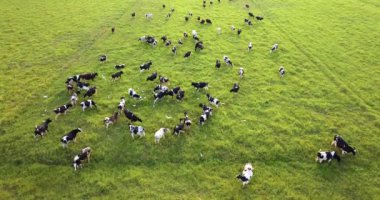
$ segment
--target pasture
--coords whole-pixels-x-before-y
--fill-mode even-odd
[[[21,0],[7,1],[1,0],[0,4],[1,20],[0,45],[0,199],[378,199],[380,195],[379,161],[380,153],[380,59],[379,47],[380,27],[379,2],[374,0],[301,1],[297,0],[215,1],[204,8],[201,0],[135,0],[93,1]],[[77,104],[66,114],[54,119],[53,109],[69,102],[70,96],[64,87],[67,77],[88,72],[96,72],[100,75],[90,83],[99,89],[92,99],[97,102],[97,108],[84,111]],[[132,139],[125,115],[120,115],[119,121],[106,129],[102,120],[116,111],[121,96],[126,96],[126,107],[141,117],[146,137]],[[183,103],[167,97],[158,101],[154,108],[152,89],[159,81],[150,82],[145,79],[155,71],[170,79],[170,88],[178,85],[186,91]],[[330,145],[334,134],[340,134],[358,150],[357,155],[344,155],[341,162],[315,163],[317,150],[338,150]],[[177,50],[177,55],[171,54],[171,47],[165,47],[161,39],[155,49],[137,39],[144,35],[152,35],[159,39],[166,34],[174,43],[195,29],[206,47],[200,51],[194,52],[195,42],[189,36]],[[161,127],[173,129],[186,110],[193,123],[190,130],[179,136],[168,134],[158,144],[154,144],[154,133]],[[207,103],[206,92],[216,97],[223,103],[201,127],[197,124],[202,112],[199,103]],[[72,164],[74,156],[85,146],[93,148],[91,162],[75,173]],[[247,162],[251,162],[255,170],[251,182],[244,188],[235,177]],[[34,127],[49,117],[53,120],[45,138],[34,140]],[[84,131],[77,136],[77,141],[63,149],[60,144],[61,137],[78,126]],[[111,74],[116,72],[114,65],[125,63],[124,73],[119,80],[111,81]],[[265,17],[262,21],[253,20],[253,26],[246,25],[243,20],[248,17],[248,11]],[[210,86],[208,90],[194,91],[191,81],[207,81]],[[149,71],[140,72],[139,65],[152,59],[153,65]],[[128,88],[136,90],[143,98],[139,101],[128,96]],[[225,54],[230,57],[235,66],[228,68],[222,60]],[[228,92],[234,83],[239,83],[240,91],[236,94]],[[213,24],[199,24],[197,18],[211,18]],[[287,71],[282,79],[277,71],[282,64]],[[269,54],[269,49],[276,43],[280,44],[277,52]],[[102,53],[108,56],[107,62],[102,63],[97,59]],[[240,35],[230,30],[231,25],[243,30]],[[245,71],[244,78],[240,79],[237,72],[241,66]],[[215,59],[221,59],[222,65],[218,71],[215,67]],[[148,21],[143,15],[150,11],[154,17]],[[193,51],[189,59],[182,58],[186,51]],[[170,18],[165,18],[172,8],[176,9]],[[246,51],[250,41],[253,45],[253,51]],[[190,12],[194,13],[186,23],[185,17]],[[84,101],[82,92],[78,102]],[[216,33],[219,26],[222,34]],[[117,30],[111,33],[113,25]]]

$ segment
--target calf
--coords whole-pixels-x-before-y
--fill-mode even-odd
[[[61,138],[61,143],[64,149],[65,148],[66,148],[69,142],[74,141],[76,141],[76,137],[78,133],[82,132],[82,129],[78,128],[76,129],[75,129],[71,131],[67,134]]]
[[[195,45],[195,51],[197,50],[201,50],[205,47],[203,47],[203,42],[202,41],[198,41]]]
[[[319,151],[317,154],[316,161],[322,163],[324,161],[328,161],[330,163],[332,159],[336,159],[339,163],[341,159],[338,155],[337,155],[335,151]]]
[[[102,62],[108,61],[107,60],[107,56],[105,55],[100,55],[99,57],[99,61]]]
[[[125,64],[118,64],[120,65],[115,65],[115,69],[120,70],[124,68],[125,68]]]
[[[105,117],[104,122],[107,129],[108,129],[108,127],[109,125],[117,122],[119,113],[117,112],[115,112],[112,116],[108,117]]]
[[[225,55],[224,57],[223,55],[223,58],[224,62],[228,65],[226,66],[231,66],[232,68],[233,64],[229,57]]]
[[[81,102],[80,106],[81,104],[82,108],[83,112],[84,112],[86,108],[92,108],[94,105],[95,109],[97,107],[95,102],[92,100],[87,100],[83,102]]]
[[[239,76],[242,80],[244,73],[244,68],[240,67],[238,73]]]
[[[191,85],[196,88],[196,90],[202,89],[203,88],[208,89],[208,83],[206,82],[192,82]]]
[[[75,105],[78,99],[78,94],[80,94],[80,92],[78,91],[74,92],[73,92],[70,98],[71,104],[74,105]]]
[[[86,96],[90,97],[93,96],[96,92],[96,86],[90,88],[89,89],[84,95],[84,97],[88,97]]]
[[[149,62],[141,64],[140,67],[141,72],[145,70],[149,70],[152,64],[152,61],[149,61]]]
[[[167,128],[161,128],[155,133],[154,138],[155,136],[155,144],[159,144],[160,143],[160,139],[165,137],[165,134],[169,132],[171,130]]]
[[[123,71],[118,71],[120,72],[117,72],[111,75],[112,80],[114,81],[120,78],[123,73]]]
[[[216,62],[215,66],[218,70],[220,68],[221,64],[219,59],[217,59]]]
[[[118,109],[119,113],[124,109],[125,105],[125,97],[121,97],[121,100],[118,106]]]
[[[253,46],[252,47],[252,42],[250,42],[248,46],[248,51],[251,51]]]
[[[243,185],[243,187],[248,184],[253,175],[253,171],[254,169],[251,164],[252,163],[247,163],[244,167],[244,168],[241,174],[237,175],[236,178],[242,181]]]
[[[130,96],[136,99],[141,99],[141,96],[136,93],[132,88],[128,88],[130,89],[128,91]]]
[[[74,88],[73,84],[67,83],[66,86],[67,91],[70,93],[72,92]]]
[[[282,65],[279,69],[279,74],[281,78],[284,76],[285,72],[285,70],[283,66]]]
[[[64,105],[57,108],[53,110],[56,114],[55,120],[56,118],[57,120],[57,117],[63,113],[66,114],[66,113],[71,106],[72,108],[72,104],[70,103],[65,105]]]
[[[192,52],[190,51],[189,51],[185,53],[184,58],[189,58],[190,57]]]
[[[92,80],[93,81],[98,75],[98,73],[85,73],[87,74],[83,74],[79,75],[79,78],[87,80]]]
[[[149,81],[147,80],[152,81],[156,79],[158,74],[156,73],[158,72],[154,72],[154,73],[149,76],[148,76],[146,80]]]
[[[270,51],[270,53],[272,53],[276,51],[278,51],[276,50],[280,47],[279,46],[276,42],[272,47]]]
[[[48,126],[50,122],[51,124],[52,120],[49,118],[47,119],[41,124],[37,126],[36,124],[35,129],[35,139],[37,136],[41,136],[41,139],[48,131]]]
[[[132,123],[138,121],[142,122],[142,120],[134,114],[134,113],[127,109],[125,109],[124,112],[125,115]]]
[[[133,139],[134,139],[135,134],[136,135],[139,135],[141,137],[145,136],[145,131],[143,127],[141,126],[139,126],[129,125],[130,132]]]
[[[356,153],[356,148],[349,146],[348,143],[346,143],[340,135],[335,135],[334,137],[331,145],[335,145],[333,146],[340,148],[342,151],[343,156],[345,154],[352,153],[354,156]]]
[[[217,98],[212,97],[210,94],[206,94],[208,101],[213,105],[217,107],[219,106],[220,102]]]
[[[82,162],[85,160],[87,160],[89,164],[90,161],[91,149],[90,147],[85,147],[87,148],[82,149],[80,153],[81,154],[79,154],[74,157],[73,164],[74,170],[76,171],[78,167],[82,168]]]
[[[229,91],[232,92],[237,93],[239,90],[240,89],[239,84],[235,83],[234,84],[231,90]]]
[[[163,91],[159,91],[159,92],[154,94],[154,98],[153,107],[154,107],[156,102],[161,99],[167,94],[165,90],[165,92]]]

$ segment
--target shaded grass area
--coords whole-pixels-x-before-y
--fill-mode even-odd
[[[373,199],[380,195],[379,178],[376,173],[380,166],[374,160],[379,157],[378,144],[380,123],[379,116],[379,62],[378,41],[373,39],[379,36],[375,2],[367,1],[303,2],[290,0],[284,1],[225,1],[203,8],[201,2],[187,1],[133,1],[95,2],[47,1],[39,2],[18,0],[11,3],[1,2],[0,10],[5,18],[1,21],[0,42],[3,46],[0,82],[1,117],[0,144],[0,196],[5,199],[94,199],[138,199],[274,199],[278,198],[347,199]],[[99,72],[99,77],[91,84],[97,86],[98,91],[94,98],[99,108],[82,112],[78,106],[52,122],[47,137],[36,142],[33,138],[33,127],[47,117],[54,117],[51,110],[68,102],[69,98],[64,86],[65,77],[84,72]],[[186,110],[195,124],[201,112],[197,105],[206,102],[206,91],[196,92],[190,85],[190,81],[208,81],[210,85],[208,92],[222,101],[223,105],[216,109],[211,119],[202,128],[194,124],[189,132],[179,137],[167,136],[160,145],[154,145],[153,133],[161,127],[173,128]],[[132,140],[125,117],[106,130],[101,120],[115,112],[120,96],[126,96],[130,86],[144,97],[140,102],[127,97],[127,107],[141,117],[147,133],[145,138]],[[190,32],[196,29],[206,48],[185,61],[182,57],[185,52],[194,49],[192,38],[185,39],[176,57],[160,42],[156,48],[137,42],[138,37],[149,34],[159,38],[166,34],[175,44],[184,32]],[[338,133],[359,150],[357,156],[344,156],[342,162],[322,165],[316,164],[313,159],[319,149],[329,150],[332,136]],[[164,99],[153,108],[151,90],[157,83],[144,81],[154,71],[170,78],[170,86],[180,85],[187,93],[183,103],[168,98]],[[78,172],[74,172],[70,165],[75,154],[86,145],[94,148],[91,162]],[[256,171],[252,182],[244,190],[234,177],[246,162],[252,162]],[[85,131],[67,149],[62,149],[59,144],[60,136],[79,126]],[[245,26],[243,19],[248,17],[244,3],[250,3],[252,12],[265,17],[263,22],[254,22],[254,27]],[[114,83],[110,79],[114,64],[126,63],[122,79]],[[223,66],[219,71],[214,68],[215,59],[222,59],[223,55],[229,55],[235,66],[230,68]],[[139,72],[138,66],[148,60],[154,61],[150,72]],[[196,16],[213,19],[213,24],[208,26],[197,24]],[[234,82],[239,82],[242,91],[235,95],[228,93]],[[270,46],[277,42],[281,45],[279,51],[273,54],[268,53]],[[97,61],[99,54],[108,54],[109,61],[102,64]],[[244,30],[239,37],[228,28],[233,25]],[[277,70],[283,64],[287,72],[283,79],[279,78]],[[240,81],[237,72],[239,67],[245,67],[245,77]],[[142,15],[151,11],[155,16],[148,22]],[[251,40],[255,46],[253,52],[247,52],[246,47]],[[164,19],[172,6],[176,10],[170,19]],[[185,22],[184,17],[189,12],[194,13],[189,22]],[[216,27],[222,27],[222,34],[217,36]],[[116,33],[111,35],[111,26],[116,26]],[[134,10],[137,14],[136,19],[129,16]],[[166,9],[162,9],[161,4],[166,3]]]

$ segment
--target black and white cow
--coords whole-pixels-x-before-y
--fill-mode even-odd
[[[163,76],[159,76],[160,84],[164,84],[170,81],[169,80],[168,78]]]
[[[202,50],[204,48],[203,43],[202,41],[198,41],[195,45],[195,51],[198,50]]]
[[[157,78],[158,74],[159,73],[155,72],[154,73],[149,76],[148,76],[146,80],[149,81],[147,80],[151,81],[155,80]]]
[[[238,73],[239,77],[242,78],[243,78],[244,74],[244,68],[240,67]]]
[[[342,151],[343,156],[345,154],[352,153],[354,156],[356,153],[356,148],[352,147],[346,142],[343,139],[340,135],[335,135],[334,137],[331,145],[335,145],[333,146],[340,148]]]
[[[72,105],[76,105],[76,103],[78,99],[78,94],[80,94],[80,92],[78,91],[74,92],[73,92],[70,98],[70,101]]]
[[[119,65],[115,65],[115,69],[120,70],[124,68],[125,68],[125,64],[117,64]]]
[[[89,86],[91,85],[88,83],[78,81],[77,85],[78,87],[78,89],[83,90],[89,91],[88,90],[91,88]]]
[[[279,74],[281,78],[284,76],[285,72],[285,70],[283,66],[280,66],[279,70]]]
[[[251,41],[248,46],[248,51],[251,51],[253,46]]]
[[[133,139],[134,139],[134,136],[137,135],[141,137],[145,136],[145,131],[143,127],[141,126],[139,126],[129,125],[130,132]]]
[[[132,88],[129,88],[128,93],[129,91],[129,95],[133,98],[137,99],[141,99],[141,96],[136,93]]]
[[[225,55],[224,57],[223,55],[223,59],[224,61],[227,65],[228,66],[233,66],[233,64],[229,57]]]
[[[220,68],[221,64],[219,59],[217,59],[216,62],[215,66],[218,70]]]
[[[180,101],[182,101],[185,95],[185,91],[181,90],[179,90],[176,96],[176,99]]]
[[[238,83],[234,83],[234,84],[231,90],[229,91],[232,92],[237,93],[239,91],[240,87]]]
[[[83,112],[84,112],[86,108],[90,108],[95,107],[95,108],[97,107],[95,102],[92,100],[87,100],[80,103],[80,104],[82,108]]]
[[[170,89],[166,86],[162,85],[157,85],[153,90],[154,93],[162,92],[165,93]]]
[[[82,129],[80,128],[76,128],[78,129],[75,129],[71,131],[67,134],[61,138],[61,143],[64,149],[65,148],[66,148],[69,142],[74,141],[76,141],[76,137],[78,133],[82,132]]]
[[[72,93],[74,89],[74,88],[73,84],[67,83],[66,86],[67,91],[70,93]]]
[[[118,108],[119,113],[124,109],[125,105],[125,97],[121,97],[121,99],[119,103]]]
[[[216,98],[212,97],[210,94],[206,94],[208,101],[213,105],[217,107],[219,107],[220,103],[220,101]]]
[[[76,75],[74,76],[68,77],[65,83],[68,84],[73,84],[74,82],[78,83],[76,82],[80,81],[80,75]]]
[[[125,115],[132,123],[138,121],[142,122],[142,120],[134,114],[134,113],[127,109],[125,109],[124,112]]]
[[[154,98],[153,107],[154,107],[156,102],[161,99],[165,96],[166,96],[166,92],[160,91],[159,92],[154,94]]]
[[[100,55],[99,57],[99,61],[102,62],[108,61],[107,60],[107,56],[105,55]]]
[[[55,116],[56,120],[58,116],[62,114],[66,114],[66,113],[71,106],[72,108],[72,104],[70,103],[69,103],[68,104],[61,106],[53,110],[56,114],[56,118]]]
[[[85,73],[87,74],[83,74],[79,75],[79,77],[80,79],[91,80],[93,81],[98,75],[98,73]]]
[[[115,112],[112,116],[108,117],[105,117],[104,122],[107,129],[109,128],[107,127],[111,124],[113,124],[117,122],[119,113],[117,112]]]
[[[208,89],[208,83],[206,82],[192,82],[191,85],[197,89],[195,90],[203,89],[201,88]]]
[[[84,95],[84,97],[88,97],[86,96],[90,97],[93,96],[96,92],[96,86],[90,88],[89,89]]]
[[[279,46],[278,43],[275,43],[272,47],[270,51],[270,53],[272,53],[278,50]]]
[[[145,70],[149,70],[152,64],[152,61],[149,61],[149,62],[141,64],[140,67],[141,72]]]
[[[165,35],[160,38],[164,41],[162,42],[166,42],[167,38],[167,36]]]
[[[189,51],[184,54],[184,58],[189,58],[190,57],[192,52],[190,51]]]
[[[85,147],[87,148],[82,149],[80,153],[81,154],[79,154],[74,157],[73,164],[74,170],[76,171],[78,167],[82,168],[82,162],[86,160],[87,160],[89,164],[90,161],[91,149],[90,147]]]
[[[188,33],[184,32],[183,34],[184,38],[187,38],[188,37]]]
[[[177,50],[176,46],[173,46],[171,51],[172,51],[173,54],[176,55]]]
[[[169,40],[168,39],[165,43],[166,48],[167,47],[171,45],[171,41]]]
[[[203,113],[200,117],[199,119],[199,123],[202,127],[203,126],[208,117],[207,118],[207,114]]]
[[[211,116],[212,114],[213,109],[210,107],[204,104],[199,104],[199,107],[201,107],[203,111],[203,114],[206,114],[207,117]]]
[[[184,122],[184,123],[187,129],[190,128],[191,124],[192,124],[191,120],[188,116],[187,112],[184,112],[184,117],[185,115]]]
[[[246,164],[245,164],[244,168],[241,174],[237,175],[236,178],[242,181],[243,185],[243,187],[248,184],[253,175],[253,171],[254,169],[251,164],[252,163],[248,163]]]
[[[324,161],[332,162],[331,161],[332,159],[336,159],[339,163],[341,159],[338,155],[337,155],[335,151],[322,151],[320,150],[317,154],[316,161],[322,163]]]
[[[151,13],[146,13],[145,16],[145,18],[149,20],[153,18],[153,14]]]
[[[120,78],[123,73],[123,71],[118,71],[120,72],[117,72],[111,75],[112,80],[114,81]]]
[[[242,31],[242,29],[238,29],[237,32],[238,35],[240,35]]]
[[[48,131],[48,126],[50,122],[51,124],[52,120],[49,118],[47,119],[41,124],[37,126],[36,124],[35,128],[35,132],[34,130],[35,135],[35,139],[37,136],[41,136],[41,139]]]
[[[179,135],[181,133],[185,132],[184,129],[185,126],[183,121],[184,120],[180,119],[180,123],[174,127],[173,131],[173,135]]]

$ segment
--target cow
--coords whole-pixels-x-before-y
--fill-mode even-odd
[[[203,115],[204,114],[208,117],[212,115],[213,109],[210,107],[204,104],[199,104],[199,107],[201,107],[203,111]]]
[[[239,76],[242,80],[244,73],[244,68],[240,67],[238,73]]]
[[[256,20],[259,20],[260,21],[264,19],[264,17],[260,16],[256,16]]]
[[[184,113],[185,118],[183,119],[184,121],[185,126],[188,130],[190,128],[191,124],[191,120],[188,116],[187,112],[184,112]]]
[[[179,45],[183,45],[183,41],[180,39],[179,38],[178,43]]]
[[[39,136],[42,138],[48,131],[48,126],[50,122],[51,124],[52,120],[49,118],[47,119],[41,124],[37,126],[36,124],[35,128],[35,132],[34,130],[35,136],[36,139],[38,135]]]
[[[219,26],[217,29],[217,33],[220,34],[221,34],[222,30]]]
[[[239,91],[240,87],[238,83],[234,83],[233,88],[232,86],[232,90],[231,88],[230,91],[231,92],[237,93]]]
[[[124,112],[125,115],[132,123],[138,121],[142,122],[142,120],[134,114],[134,113],[127,109],[125,109]]]
[[[172,134],[175,135],[179,135],[179,134],[184,132],[184,127],[185,127],[182,117],[180,120],[180,123],[174,127],[173,132]]]
[[[284,76],[285,72],[285,70],[283,66],[280,66],[279,70],[279,74],[281,78]]]
[[[159,85],[157,85],[153,90],[154,93],[161,92],[162,92],[166,93],[169,89],[167,86]]]
[[[229,57],[225,55],[223,57],[224,62],[228,65],[226,66],[231,66],[232,68],[233,64]]]
[[[328,161],[330,163],[332,159],[336,159],[339,163],[341,159],[338,155],[337,155],[335,151],[322,151],[320,150],[317,154],[316,161],[320,163],[322,163],[324,161]]]
[[[95,109],[97,107],[95,102],[92,100],[87,100],[80,103],[80,104],[82,107],[83,112],[84,112],[86,108],[92,108],[94,105]]]
[[[220,101],[216,98],[212,97],[210,94],[206,94],[208,101],[213,105],[217,107],[219,107],[220,103]]]
[[[141,99],[141,96],[136,93],[132,88],[129,88],[128,92],[130,96],[136,99]]]
[[[195,45],[195,51],[198,50],[202,50],[204,48],[203,43],[202,41],[198,41]]]
[[[105,55],[100,55],[99,57],[99,61],[102,62],[108,61],[107,60],[107,56]]]
[[[66,148],[69,142],[74,141],[76,141],[76,137],[78,133],[82,132],[82,129],[80,128],[76,128],[78,129],[75,129],[71,131],[67,134],[61,138],[61,143],[63,148]]]
[[[240,35],[242,31],[242,29],[238,29],[237,32],[238,35]]]
[[[187,38],[188,37],[188,33],[184,32],[183,34],[184,38]]]
[[[147,63],[144,63],[140,65],[140,68],[141,72],[145,70],[149,70],[152,64],[152,61],[148,61]]]
[[[185,21],[188,21],[189,19],[189,17],[187,16],[185,16]]]
[[[192,52],[190,51],[189,51],[185,53],[184,58],[189,58],[190,57]]]
[[[212,21],[210,19],[206,19],[206,23],[211,24],[212,24]]]
[[[167,38],[167,36],[165,35],[160,38],[164,41],[162,42],[166,42]]]
[[[176,55],[177,50],[176,46],[173,46],[171,51],[172,51],[173,54]]]
[[[171,41],[169,40],[168,39],[165,43],[166,48],[167,47],[171,45]]]
[[[73,106],[71,105],[73,104],[69,103],[67,104],[66,104],[57,108],[53,110],[56,114],[55,120],[56,118],[57,120],[57,117],[63,113],[66,114],[69,108]]]
[[[112,124],[116,123],[117,122],[119,113],[117,112],[115,112],[112,116],[108,117],[105,117],[104,122],[107,129],[108,129],[109,125]]]
[[[80,92],[78,91],[74,92],[73,92],[70,98],[70,101],[72,105],[75,105],[78,99],[78,94],[80,94]]]
[[[161,99],[167,94],[165,90],[165,92],[163,91],[159,91],[159,92],[154,94],[154,98],[153,107],[154,107],[156,102]]]
[[[112,33],[116,32],[115,31],[115,27],[112,27],[111,30]]]
[[[331,145],[335,145],[333,146],[340,148],[342,151],[343,156],[345,154],[352,153],[354,156],[356,153],[356,148],[352,147],[346,142],[343,139],[340,135],[335,135],[334,137]]]
[[[118,108],[119,113],[124,109],[125,105],[125,97],[121,97],[121,99],[119,103]]]
[[[74,157],[73,164],[74,170],[76,171],[78,167],[82,168],[82,162],[85,160],[87,160],[89,164],[90,161],[91,149],[90,147],[85,147],[87,148],[82,149],[80,153],[81,154],[79,154]]]
[[[66,88],[68,92],[68,93],[72,93],[74,89],[74,88],[73,84],[68,83],[66,84]]]
[[[251,17],[254,17],[254,14],[251,12],[250,12],[247,14]]]
[[[90,88],[89,89],[84,95],[84,97],[88,97],[86,96],[90,97],[96,93],[96,86]]]
[[[148,76],[146,80],[149,81],[147,80],[151,81],[155,80],[157,78],[158,74],[159,73],[155,72],[154,73],[149,76]]]
[[[272,47],[270,51],[270,53],[272,53],[278,50],[279,46],[278,43],[275,43]]]
[[[176,96],[176,99],[180,101],[182,101],[184,97],[185,93],[185,91],[181,90],[179,90]]]
[[[121,71],[119,71],[111,75],[112,80],[114,81],[120,79],[121,75],[125,72]]]
[[[136,13],[134,12],[130,15],[133,17],[135,17]]]
[[[143,127],[141,126],[139,126],[129,125],[130,132],[131,134],[131,138],[132,136],[133,140],[135,135],[139,135],[141,137],[145,136],[145,131]]]
[[[118,64],[120,65],[115,65],[115,69],[117,70],[121,70],[121,69],[125,68],[125,64]]]
[[[202,127],[203,126],[208,117],[207,116],[204,112],[200,117],[199,119],[199,123]]]
[[[155,133],[154,138],[155,136],[155,144],[159,144],[160,143],[160,139],[165,137],[165,134],[169,132],[171,130],[167,128],[161,128]]]
[[[251,178],[252,178],[253,174],[253,172],[254,168],[252,167],[251,163],[246,163],[248,164],[245,164],[244,168],[241,174],[237,175],[236,178],[240,180],[241,182],[242,180],[243,186],[243,187],[249,183]]]
[[[168,78],[163,76],[159,76],[160,84],[164,84],[170,81],[169,80]]]
[[[87,91],[91,88],[89,86],[91,85],[88,83],[78,81],[77,83],[77,87],[81,90],[85,90]]]
[[[146,13],[145,16],[145,18],[149,20],[152,19],[153,15],[152,13]]]
[[[217,59],[216,62],[215,66],[218,70],[220,68],[221,64],[219,59]]]
[[[199,89],[205,88],[203,89],[208,89],[208,83],[206,82],[192,82],[191,85],[196,88],[197,91],[199,91]]]
[[[252,47],[252,42],[250,42],[248,46],[248,51],[251,51],[253,46]]]

